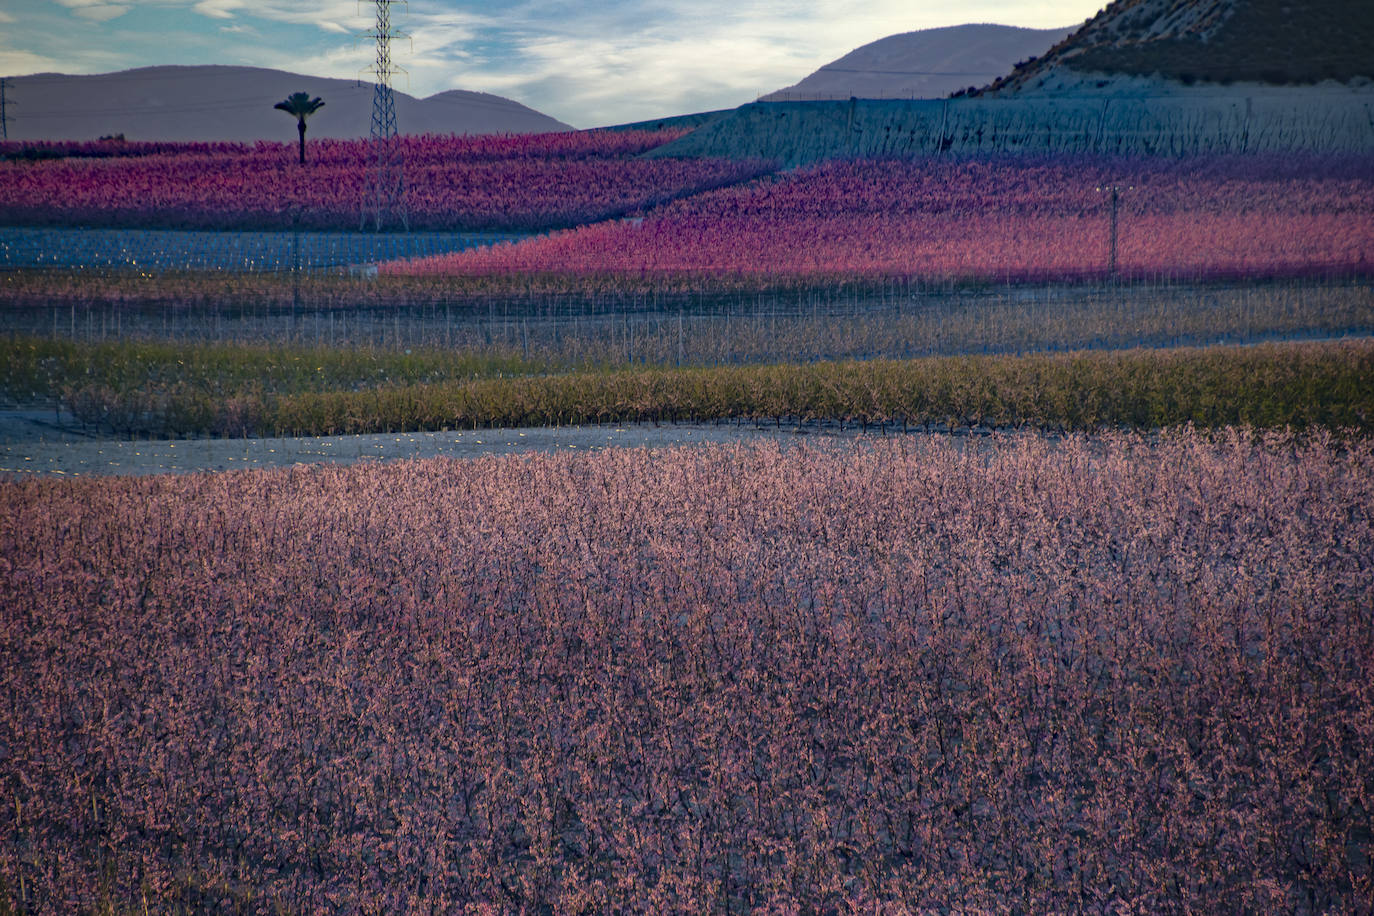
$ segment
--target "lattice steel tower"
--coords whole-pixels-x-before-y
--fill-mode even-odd
[[[375,29],[365,34],[376,41],[376,58],[372,71],[375,81],[370,134],[374,166],[364,192],[360,228],[366,228],[370,219],[378,232],[388,223],[398,222],[408,232],[408,211],[405,198],[403,158],[398,136],[394,98],[391,86],[391,76],[406,72],[391,62],[390,42],[393,37],[406,37],[391,28],[390,6],[407,0],[375,0],[376,16]]]

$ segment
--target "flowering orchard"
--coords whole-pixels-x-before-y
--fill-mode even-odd
[[[885,276],[955,279],[1046,280],[1100,276],[1109,272],[1112,258],[1112,188],[1116,190],[1116,265],[1121,276],[1242,277],[1367,271],[1374,263],[1374,169],[1367,157],[1200,157],[1180,160],[1061,156],[1041,158],[1012,158],[836,161],[694,196],[660,208],[642,223],[601,223],[519,243],[393,264],[390,272],[451,274],[562,273],[607,282],[607,278],[641,275],[707,274],[752,277],[760,281]]]
[[[367,141],[311,140],[306,167],[296,164],[289,144],[152,144],[143,154],[28,159],[17,156],[0,163],[0,222],[25,224],[228,229],[356,229],[373,160]],[[412,228],[442,230],[537,230],[592,222],[760,174],[768,167],[761,163],[718,160],[640,160],[635,156],[678,135],[672,131],[589,132],[491,137],[416,136],[400,138],[406,168],[407,204]]]
[[[1369,806],[1374,784],[1374,449],[1366,439],[1337,448],[1320,436],[1169,433],[1147,437],[868,440],[837,449],[759,447],[545,456],[135,479],[0,482],[0,830],[0,894],[24,911],[398,912],[878,911],[1152,912],[1226,904],[1243,912],[1355,912],[1372,898]]]

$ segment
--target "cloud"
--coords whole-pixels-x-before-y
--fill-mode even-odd
[[[61,62],[54,58],[26,51],[0,46],[0,73],[10,75],[56,72],[61,71]]]
[[[0,9],[0,23],[13,23],[16,21],[14,17]]]
[[[468,18],[467,29],[433,41],[426,34],[448,15],[399,16],[417,40],[413,58],[392,50],[420,86],[438,80],[437,88],[465,88],[504,94],[570,123],[586,126],[738,105],[797,81],[824,64],[860,46],[895,33],[972,21],[1044,27],[1062,26],[1095,11],[1100,1],[972,0],[955,8],[912,7],[908,0],[818,0],[804,5],[755,0],[605,0],[593,6],[562,0],[525,0],[502,7],[499,14]]]
[[[193,6],[194,11],[209,18],[224,19],[233,19],[235,12],[247,6],[244,0],[202,0]]]
[[[89,0],[57,0],[60,4],[70,9],[74,15],[97,22],[105,22],[119,17],[129,12],[132,7],[128,5],[93,2]]]
[[[217,9],[240,10],[244,15],[275,22],[313,27],[336,34],[356,34],[373,21],[369,6],[356,0],[259,0],[250,4],[229,0],[201,0]]]
[[[552,29],[545,17],[531,17],[507,30],[511,52],[450,58],[459,68],[449,82],[451,87],[480,89],[508,95],[571,123],[586,126],[738,105],[796,80],[853,47],[895,31],[890,23],[873,26],[821,23],[812,13],[758,18],[748,4],[708,3],[703,6],[645,15],[645,8],[621,5]],[[817,45],[828,40],[836,47],[817,51]],[[852,44],[844,36],[846,27],[853,32]]]

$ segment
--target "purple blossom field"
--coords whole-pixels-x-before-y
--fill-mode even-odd
[[[433,461],[141,478],[0,480],[0,906],[35,913],[1187,912],[1359,912],[1372,898],[1370,808],[1374,778],[1374,446],[1325,434],[1171,431],[1148,435],[875,438],[837,447],[767,445]]]

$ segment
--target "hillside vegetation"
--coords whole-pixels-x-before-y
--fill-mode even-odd
[[[1023,62],[1015,72],[987,87],[994,91],[1035,89],[1051,69],[1063,66],[1076,71],[1143,76],[1157,75],[1186,83],[1202,80],[1219,83],[1256,82],[1279,85],[1308,84],[1326,80],[1346,82],[1359,77],[1374,78],[1374,6],[1365,0],[1117,0],[1036,61]]]

